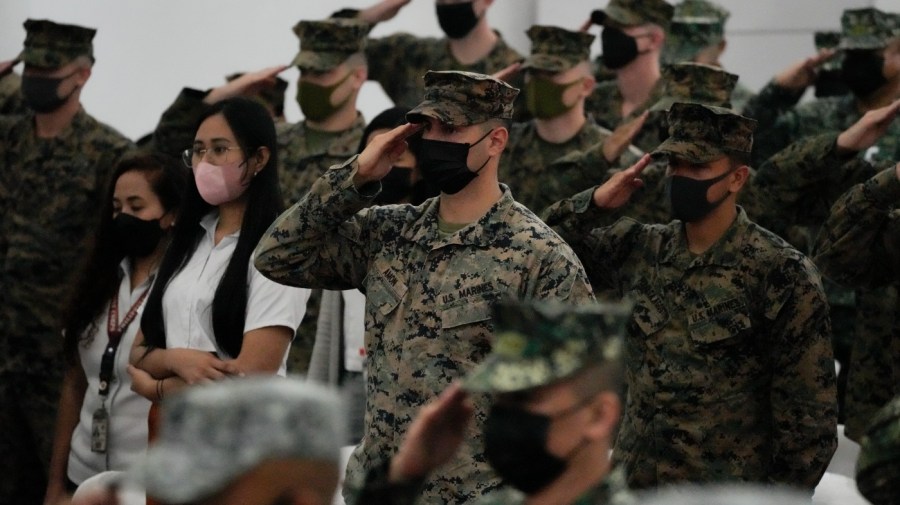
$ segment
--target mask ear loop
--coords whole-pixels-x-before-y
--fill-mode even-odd
[[[491,129],[474,143],[466,145],[468,149],[478,144],[490,135],[495,130]],[[490,160],[494,156],[490,155],[485,161],[477,170],[472,172],[477,175],[486,165]]]

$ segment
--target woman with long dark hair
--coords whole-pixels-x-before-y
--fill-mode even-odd
[[[293,335],[303,316],[310,290],[289,287],[269,281],[254,268],[250,257],[257,242],[282,209],[277,170],[276,133],[271,117],[263,106],[247,98],[233,98],[216,103],[201,117],[192,147],[184,152],[184,161],[194,172],[172,241],[164,257],[141,320],[141,328],[132,351],[132,377],[135,390],[151,400],[158,400],[184,385],[236,375],[254,373],[285,374],[285,360]]]
[[[147,443],[147,414],[151,403],[132,391],[126,370],[130,350],[140,324],[134,321],[139,315],[172,230],[189,175],[179,162],[160,155],[141,155],[124,158],[117,166],[112,177],[91,252],[79,277],[67,308],[64,343],[67,365],[60,401],[45,503],[55,503],[62,495],[93,475],[108,470],[123,470],[144,453]]]

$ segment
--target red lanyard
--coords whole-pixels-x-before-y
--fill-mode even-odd
[[[151,289],[147,288],[129,310],[122,321],[118,323],[118,293],[112,298],[108,313],[108,322],[107,329],[109,340],[101,359],[99,393],[103,396],[107,396],[109,392],[109,385],[112,378],[114,358],[122,336],[124,332],[136,316],[140,307]]]

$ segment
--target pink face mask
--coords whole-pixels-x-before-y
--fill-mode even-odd
[[[245,192],[249,184],[242,183],[241,179],[243,174],[242,163],[217,166],[201,160],[194,169],[195,181],[199,192],[204,201],[215,206],[237,199]]]

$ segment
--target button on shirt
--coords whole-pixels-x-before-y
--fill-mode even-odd
[[[214,212],[205,216],[200,223],[204,233],[189,261],[170,281],[163,297],[163,313],[167,347],[172,348],[186,348],[214,352],[222,359],[234,358],[217,345],[214,335],[212,319],[212,305],[216,289],[227,267],[238,240],[239,231],[224,237],[215,245],[215,232],[218,221],[218,213]],[[269,326],[283,326],[295,331],[303,317],[310,290],[278,284],[263,277],[250,262],[248,266],[248,294],[244,333]],[[286,352],[278,372],[282,376],[286,374]]]

